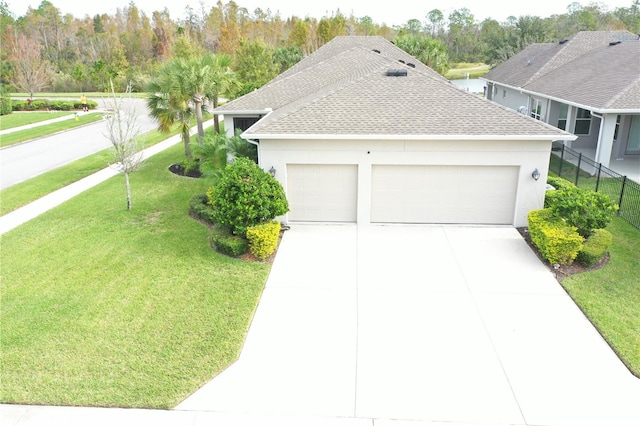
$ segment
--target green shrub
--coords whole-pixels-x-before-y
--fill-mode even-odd
[[[273,253],[277,247],[281,227],[280,222],[276,221],[269,222],[249,227],[246,232],[246,236],[249,243],[249,249],[254,256],[260,259],[264,259]]]
[[[560,177],[548,176],[547,179],[547,183],[551,185],[557,190],[568,189],[577,187],[573,184],[573,183],[565,179]]]
[[[75,108],[75,104],[74,103],[70,101],[57,100],[53,100],[49,102],[49,107],[51,110],[62,111],[70,111],[74,109]]]
[[[13,110],[12,109],[12,101],[4,86],[5,85],[0,85],[0,115],[4,115],[11,114]]]
[[[586,266],[590,266],[601,260],[607,253],[613,241],[613,237],[611,233],[604,229],[596,229],[590,237],[586,239],[581,250],[580,251],[577,256],[577,261]]]
[[[579,234],[586,238],[590,236],[593,230],[605,228],[610,222],[617,209],[617,207],[606,194],[590,190],[574,187],[548,192],[554,192],[550,199],[549,208],[556,217],[564,219],[571,225],[577,228]]]
[[[209,204],[207,194],[197,194],[192,197],[189,202],[190,210],[195,216],[204,221],[212,224],[216,223],[214,217],[215,217],[213,207]]]
[[[226,166],[217,185],[207,192],[210,198],[210,203],[215,211],[216,223],[229,226],[235,234],[244,235],[248,227],[271,221],[277,216],[285,214],[289,209],[284,190],[277,180],[251,160],[246,158],[238,158],[231,164]]]
[[[211,239],[213,245],[218,252],[234,257],[242,255],[248,251],[248,243],[246,239],[240,236],[232,234],[229,228],[222,226],[217,226],[212,230]]]
[[[582,247],[583,243],[583,239],[578,233],[576,228],[567,224],[563,220],[556,217],[550,209],[531,210],[528,215],[528,225],[529,231],[532,241],[544,258],[552,264],[570,264],[574,261]]]

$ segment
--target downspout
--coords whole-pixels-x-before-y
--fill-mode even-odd
[[[258,165],[262,167],[261,160],[260,145],[258,141],[250,139],[244,139],[251,144],[256,146],[257,150],[258,158]]]

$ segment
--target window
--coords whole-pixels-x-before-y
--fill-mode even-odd
[[[502,97],[505,98],[506,98],[506,92],[507,94],[506,90],[503,89],[503,93]]]
[[[250,127],[260,119],[260,117],[234,117],[233,119],[234,129],[239,129],[243,131],[247,130]]]
[[[532,99],[531,106],[532,104],[531,112],[530,116],[538,120],[542,120],[541,112],[542,110],[542,103],[540,100],[536,99]]]
[[[618,115],[617,116],[615,127],[613,140],[616,141],[618,140],[618,134],[620,125],[621,117],[622,116]]]
[[[590,128],[591,122],[591,115],[590,111],[578,108],[576,116],[576,121],[574,133],[577,135],[589,135]]]
[[[563,103],[560,107],[559,117],[557,126],[558,128],[563,130],[567,130],[566,127],[568,111],[568,105],[564,104]]]

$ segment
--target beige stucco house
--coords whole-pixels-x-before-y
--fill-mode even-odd
[[[542,208],[552,140],[574,140],[573,135],[457,88],[445,79],[382,37],[344,37],[336,38],[261,88],[218,108],[215,112],[224,115],[225,127],[229,133],[238,128],[243,130],[242,137],[257,145],[261,167],[272,172],[285,188],[291,211],[282,219],[285,223],[308,222],[490,224],[525,226],[528,210]]]

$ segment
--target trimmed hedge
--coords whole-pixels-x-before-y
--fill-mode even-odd
[[[190,212],[200,219],[206,222],[213,224],[215,223],[215,212],[213,208],[209,203],[209,200],[206,194],[198,194],[193,196],[190,200],[189,204],[190,208]]]
[[[236,257],[246,253],[248,250],[248,243],[246,239],[237,235],[233,235],[228,227],[221,226],[217,226],[212,230],[211,237],[211,241],[214,247],[219,252],[231,256]]]
[[[12,111],[28,111],[47,110],[65,111],[78,110],[82,109],[82,105],[80,101],[57,100],[35,99],[30,102],[30,103],[25,100],[12,100]],[[97,109],[98,103],[94,101],[88,101],[87,104],[90,109]]]
[[[252,254],[256,257],[263,260],[274,252],[277,247],[281,224],[277,221],[273,221],[249,227],[246,232],[246,236],[249,242],[249,248]]]
[[[577,256],[577,261],[585,266],[590,266],[601,260],[607,253],[613,241],[613,237],[611,233],[604,229],[596,229],[593,233],[584,243],[582,248]]]
[[[13,110],[12,107],[12,101],[5,88],[4,85],[0,85],[0,115],[4,115],[11,114]]]
[[[528,215],[528,225],[529,231],[532,241],[544,258],[552,264],[571,264],[576,258],[583,245],[583,239],[578,233],[576,228],[567,224],[561,219],[556,218],[550,209],[531,210]]]

